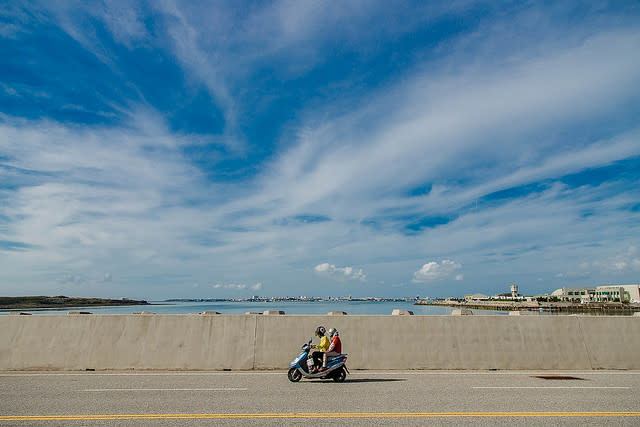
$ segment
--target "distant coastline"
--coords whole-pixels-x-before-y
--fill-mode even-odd
[[[163,302],[412,302],[419,300],[416,298],[411,298],[407,297],[399,298],[369,297],[306,297],[260,297],[238,298],[180,298],[163,300]]]
[[[419,300],[415,298],[349,297],[261,297],[239,298],[182,298],[168,299],[161,301],[152,301],[128,299],[83,298],[62,296],[19,296],[17,297],[0,297],[0,310],[63,310],[67,308],[93,307],[160,306],[171,306],[175,304],[194,303],[245,303],[248,310],[248,306],[276,303],[286,304],[295,303],[385,303],[400,302],[417,306],[433,306],[482,310],[488,310],[496,312],[521,311],[529,311],[555,313],[621,314],[631,314],[635,312],[640,312],[640,303],[587,303],[523,301],[488,300],[481,301],[477,300],[469,301],[451,298],[447,299],[427,299]]]
[[[38,309],[55,308],[78,307],[116,306],[139,305],[150,305],[146,300],[134,300],[125,298],[121,299],[85,298],[81,298],[62,296],[19,296],[17,297],[0,297],[0,309],[4,310],[23,309]]]

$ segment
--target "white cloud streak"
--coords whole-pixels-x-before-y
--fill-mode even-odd
[[[263,287],[262,283],[259,282],[253,285],[239,284],[230,283],[232,284],[221,284],[219,283],[211,286],[214,289],[221,289],[234,290],[238,291],[241,290],[250,290],[255,291],[262,290]]]
[[[536,137],[534,131],[555,126],[558,122],[582,120],[601,114],[621,99],[640,71],[640,59],[628,54],[640,41],[638,32],[598,36],[573,49],[554,49],[547,58],[516,64],[509,69],[497,71],[491,68],[469,70],[457,76],[418,76],[369,101],[369,107],[325,124],[305,134],[296,148],[285,153],[275,165],[268,189],[276,193],[288,182],[285,207],[318,206],[327,200],[345,201],[333,205],[332,216],[344,211],[346,204],[350,213],[361,208],[384,209],[399,200],[371,197],[372,193],[401,191],[424,182],[436,182],[436,192],[456,193],[461,196],[471,197],[529,182],[534,179],[544,179],[640,154],[637,129],[612,141],[595,141],[585,146],[566,143],[559,146],[554,139]],[[450,178],[452,170],[470,178],[482,171],[476,187],[468,187],[461,192],[438,182],[444,177]],[[505,165],[498,172],[485,166],[496,162]],[[362,122],[372,123],[367,130],[359,127]],[[513,142],[522,139],[533,142],[525,144]],[[346,203],[355,199],[368,204]]]
[[[327,263],[322,263],[315,266],[314,270],[317,274],[328,277],[338,280],[351,280],[355,281],[366,282],[366,275],[362,269],[357,269],[349,266],[343,267],[336,267],[335,265]]]

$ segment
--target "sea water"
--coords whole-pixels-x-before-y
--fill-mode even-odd
[[[66,314],[70,311],[88,311],[95,314],[129,314],[142,311],[160,314],[180,314],[199,313],[207,311],[219,312],[223,314],[243,314],[248,312],[261,313],[267,310],[282,310],[285,314],[306,315],[325,315],[330,312],[337,311],[345,312],[349,315],[389,315],[396,309],[413,311],[414,315],[449,315],[456,308],[431,305],[415,305],[409,301],[315,301],[311,302],[301,301],[277,301],[273,302],[255,301],[243,301],[239,302],[231,301],[214,302],[198,301],[189,301],[169,302],[157,301],[147,305],[94,307],[70,307],[59,309],[20,310],[18,311],[34,314]],[[508,315],[507,311],[472,310],[474,314],[483,315],[493,314],[502,315]],[[0,311],[0,314],[8,314],[10,311]]]

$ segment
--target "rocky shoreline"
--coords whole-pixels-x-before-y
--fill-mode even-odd
[[[640,304],[606,303],[591,303],[579,304],[567,302],[509,301],[469,301],[447,300],[430,300],[417,302],[413,305],[431,305],[483,310],[504,311],[532,311],[555,312],[602,314],[631,314],[635,312],[640,312]]]

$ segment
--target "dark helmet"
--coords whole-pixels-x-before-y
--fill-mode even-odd
[[[321,326],[318,326],[316,329],[315,334],[320,337],[324,336],[326,332],[326,331],[325,327]]]

